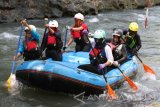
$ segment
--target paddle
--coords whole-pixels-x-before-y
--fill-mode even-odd
[[[66,47],[67,38],[68,32],[67,26],[66,29],[64,41],[64,47]],[[65,48],[63,48],[63,53],[65,50]]]
[[[117,96],[109,84],[107,80],[107,77],[105,77],[105,73],[103,69],[102,70],[103,76],[105,80],[106,83],[106,87],[108,91],[108,94],[111,99],[115,99]],[[84,35],[87,37],[88,41],[91,46],[91,48],[95,56],[96,56],[96,55],[93,48],[91,43],[88,37],[88,35]],[[97,57],[96,58],[96,59],[99,64],[99,61]]]
[[[138,90],[138,88],[130,78],[126,76],[123,72],[119,67],[118,65],[117,67],[118,69],[122,74],[125,78],[128,83],[132,89],[137,90]]]
[[[156,75],[155,71],[153,71],[150,67],[143,63],[143,62],[137,54],[138,53],[134,53],[134,54],[139,60],[142,64],[144,68],[145,71],[151,74]],[[127,44],[124,39],[122,39],[124,43],[128,46],[128,42]]]
[[[139,56],[136,54],[134,54],[139,60],[142,64],[144,68],[145,71],[151,74],[156,75],[155,71],[150,68],[150,67],[143,63]]]
[[[41,46],[40,50],[41,48],[41,54],[42,56],[43,48],[42,50],[43,47],[45,35],[46,35],[47,27],[45,27],[45,29],[42,40]],[[46,25],[48,22],[48,18],[44,18],[44,24]]]
[[[6,85],[10,87],[11,85],[11,79],[14,75],[14,71],[16,62],[17,61],[13,60],[12,65],[11,73],[6,83]],[[18,54],[18,50],[20,45],[20,41],[23,33],[23,25],[21,25],[20,33],[19,36],[17,44],[16,53],[15,52],[16,56]]]

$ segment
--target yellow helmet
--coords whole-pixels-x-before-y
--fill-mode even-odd
[[[135,22],[131,22],[129,26],[129,29],[132,31],[138,31],[138,27],[139,28],[137,23]]]

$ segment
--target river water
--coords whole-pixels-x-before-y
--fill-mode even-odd
[[[141,36],[142,43],[142,47],[140,51],[139,50],[139,55],[143,62],[153,69],[157,74],[156,79],[149,76],[143,71],[143,66],[139,62],[139,72],[137,76],[134,80],[139,89],[137,92],[133,92],[127,84],[126,81],[120,89],[115,90],[119,97],[119,99],[114,101],[107,101],[106,99],[102,99],[96,96],[92,96],[86,97],[80,96],[81,102],[74,98],[74,95],[70,95],[61,93],[56,93],[34,88],[27,87],[21,84],[15,85],[10,91],[6,86],[5,88],[5,83],[9,76],[11,72],[12,58],[15,53],[19,32],[20,28],[20,24],[16,23],[0,24],[0,107],[160,107],[160,81],[159,79],[160,75],[159,71],[160,71],[160,41],[160,15],[159,13],[160,7],[156,6],[149,9],[148,27],[145,30],[144,23],[145,9],[139,10],[130,10],[112,11],[108,11],[101,13],[96,16],[86,16],[85,21],[89,26],[90,31],[93,32],[97,29],[104,29],[107,33],[109,38],[111,37],[112,29],[115,28],[127,28],[131,21],[137,21],[139,25],[139,33]],[[59,25],[63,35],[63,40],[65,33],[65,25],[72,25],[73,21],[73,18],[58,18]],[[36,25],[38,31],[42,36],[44,31],[43,20],[29,20],[29,23]],[[73,50],[73,45],[67,50]],[[17,63],[18,64],[22,62],[21,58]]]

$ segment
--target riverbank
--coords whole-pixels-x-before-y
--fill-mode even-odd
[[[145,8],[147,0],[36,0],[24,0],[26,1],[18,0],[2,0],[4,1],[0,1],[0,23],[16,22],[24,18],[31,19],[43,19],[44,17],[53,18],[59,18],[65,16],[73,16],[75,13],[80,12],[86,15],[86,14],[90,14],[94,15],[99,13],[100,11],[107,10],[113,10],[126,9]],[[158,5],[160,4],[160,0],[150,0],[152,6]]]
[[[105,99],[99,99],[95,96],[91,96],[84,98],[85,104],[80,102],[75,99],[74,95],[60,93],[56,93],[48,91],[41,90],[37,88],[33,88],[20,84],[12,90],[8,90],[4,85],[11,73],[12,64],[12,60],[16,50],[20,31],[20,22],[14,23],[6,23],[0,24],[0,51],[1,49],[0,56],[0,107],[160,107],[160,59],[160,35],[159,29],[160,23],[160,13],[159,15],[160,6],[156,6],[149,9],[148,25],[146,29],[144,27],[145,9],[140,9],[117,11],[109,11],[103,12],[95,16],[91,15],[87,15],[85,18],[85,22],[88,24],[90,32],[94,32],[97,29],[104,29],[107,33],[107,38],[112,37],[112,29],[116,27],[119,28],[127,28],[131,21],[137,21],[139,25],[139,33],[141,36],[142,43],[142,47],[139,52],[139,56],[145,64],[146,64],[150,67],[156,72],[157,76],[157,80],[150,79],[151,76],[144,75],[145,73],[143,66],[140,62],[139,64],[139,68],[137,77],[133,80],[139,88],[138,92],[133,92],[126,81],[120,88],[115,90],[117,95],[119,96],[119,99],[115,101],[108,101],[104,98]],[[74,21],[72,17],[64,17],[55,19],[59,22],[59,28],[62,33],[62,40],[65,40],[65,35],[66,31],[65,26],[73,24]],[[43,24],[45,20],[29,20],[30,24],[36,25],[38,31],[42,38],[45,30]],[[16,61],[16,66],[20,65],[23,62],[22,57]],[[70,51],[74,50],[75,44],[73,44],[67,48]],[[67,35],[67,42],[71,36]],[[82,99],[83,95],[76,98]],[[22,41],[24,40],[24,36],[22,36]]]

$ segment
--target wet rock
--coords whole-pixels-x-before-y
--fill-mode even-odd
[[[24,18],[31,19],[36,18],[41,19],[45,17],[52,18],[56,17],[69,16],[73,16],[75,13],[80,12],[86,15],[87,14],[98,14],[99,11],[107,9],[113,10],[122,9],[123,9],[144,8],[146,5],[146,0],[36,0],[1,0],[0,3],[0,23],[8,22],[19,21],[23,19]],[[156,5],[160,4],[160,0],[151,0],[151,5]]]

